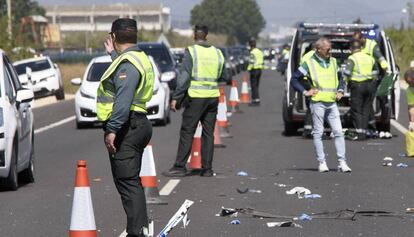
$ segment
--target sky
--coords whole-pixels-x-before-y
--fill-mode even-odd
[[[399,26],[402,20],[407,25],[408,19],[408,14],[401,11],[406,7],[407,2],[410,1],[414,4],[414,0],[317,0],[257,0],[259,6],[266,21],[266,31],[272,31],[281,26],[292,26],[299,21],[339,23],[349,23],[360,17],[364,23],[376,23],[382,26]],[[89,4],[104,4],[121,2],[122,3],[163,3],[163,5],[171,8],[172,19],[173,23],[188,22],[190,16],[190,12],[194,5],[198,4],[203,0],[70,0],[71,5],[76,4],[82,5]],[[42,5],[67,4],[68,0],[36,0]]]

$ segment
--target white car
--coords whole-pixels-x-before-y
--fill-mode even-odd
[[[4,52],[0,48],[0,174],[1,186],[5,185],[12,190],[18,190],[18,173],[23,171],[22,176],[26,182],[34,182],[34,139],[33,116],[30,104],[34,95],[32,90],[23,88],[19,81],[18,76],[13,66],[7,58]]]
[[[36,96],[44,96],[55,95],[57,100],[63,100],[65,96],[64,93],[63,83],[61,73],[59,67],[51,61],[49,57],[46,56],[36,57],[15,62],[14,65],[19,76],[20,81],[25,85],[29,81],[31,82],[33,90]]]
[[[108,68],[112,61],[110,56],[100,56],[91,60],[84,74],[83,79],[77,78],[72,79],[71,82],[74,85],[81,85],[75,96],[75,101],[76,123],[77,128],[83,128],[98,122],[96,115],[96,102],[97,90],[99,86],[100,80],[104,72]],[[149,57],[154,69],[155,75],[155,79],[152,99],[147,103],[148,119],[156,124],[164,126],[170,122],[170,90],[167,83],[161,82],[161,74],[159,69],[152,57]]]

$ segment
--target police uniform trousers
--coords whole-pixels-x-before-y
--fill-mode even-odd
[[[202,168],[205,170],[212,169],[212,164],[214,152],[214,131],[218,106],[218,98],[189,98],[182,116],[182,123],[180,133],[180,137],[175,166],[177,168],[184,168],[191,152],[192,147],[193,137],[199,122],[200,121],[202,125],[201,150],[202,162]]]
[[[375,92],[373,85],[373,80],[364,80],[366,81],[358,82],[352,81],[350,86],[351,92],[351,112],[352,122],[355,129],[361,129],[366,130],[368,126],[369,117],[370,113],[370,107],[372,107],[373,96]],[[358,131],[361,132],[363,131]]]
[[[252,102],[256,102],[254,100],[260,99],[259,94],[259,84],[262,71],[263,70],[258,69],[254,69],[250,71],[250,83],[252,95],[251,94],[252,100]]]
[[[110,162],[115,185],[121,197],[123,207],[127,216],[127,226],[126,231],[129,236],[142,236],[142,228],[148,226],[148,222],[145,195],[139,174],[141,169],[142,157],[143,152],[150,140],[152,135],[152,126],[145,114],[136,112],[130,112],[130,118],[122,127],[120,131],[116,133],[115,146],[117,151],[114,155],[110,155]]]

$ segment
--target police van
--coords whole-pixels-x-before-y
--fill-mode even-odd
[[[299,67],[302,56],[312,49],[312,44],[321,37],[326,37],[331,41],[332,45],[331,55],[337,59],[338,64],[338,68],[344,68],[345,61],[351,54],[350,45],[354,32],[361,31],[367,38],[376,40],[380,48],[390,67],[389,69],[393,76],[393,82],[392,87],[387,96],[375,99],[373,104],[377,126],[380,129],[389,126],[391,119],[398,119],[399,111],[400,90],[399,77],[399,69],[395,61],[392,45],[388,36],[375,24],[335,24],[313,23],[300,23],[297,28],[292,40],[290,54],[286,72],[286,80],[283,101],[283,111],[284,131],[285,135],[293,135],[303,126],[307,109],[306,105],[305,98],[302,94],[295,91],[290,85],[290,80],[293,74]],[[344,127],[350,127],[350,94],[347,88],[344,96],[338,103],[339,110],[341,114],[342,123]],[[381,70],[379,78],[383,77],[387,73]]]

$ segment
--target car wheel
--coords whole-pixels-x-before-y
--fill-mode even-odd
[[[32,146],[30,156],[29,167],[24,170],[22,176],[23,174],[23,179],[28,183],[34,183],[35,181],[35,164],[34,166],[35,160],[34,143],[33,139],[32,141]],[[33,138],[33,135],[32,136]]]
[[[61,88],[60,88],[56,91],[55,96],[57,100],[64,100],[65,98],[64,90],[62,86]]]
[[[10,167],[9,174],[6,180],[6,184],[9,189],[14,191],[18,189],[18,181],[17,162],[17,153],[16,149],[15,144],[13,144],[11,158],[10,163]]]

